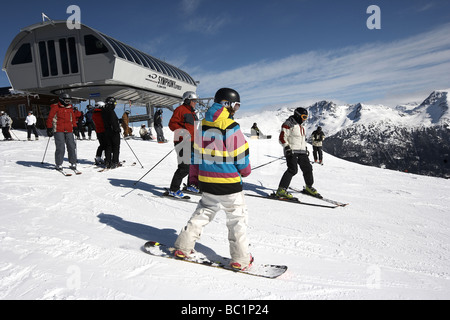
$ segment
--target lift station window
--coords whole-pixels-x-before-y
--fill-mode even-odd
[[[79,72],[76,47],[76,42],[74,36],[69,38],[62,38],[58,40],[59,48],[59,52],[61,64],[62,74],[66,75],[71,73],[75,74]],[[58,70],[57,53],[56,44],[54,40],[50,40],[46,41],[40,41],[38,45],[39,47],[39,53],[41,64],[41,69],[42,77],[57,76],[59,74]]]
[[[13,65],[17,65],[22,64],[31,63],[32,61],[31,44],[29,43],[23,43],[17,52],[12,60],[11,64]]]
[[[84,37],[85,45],[85,54],[88,55],[92,55],[106,53],[108,52],[108,48],[103,44],[103,42],[93,35],[87,35]]]

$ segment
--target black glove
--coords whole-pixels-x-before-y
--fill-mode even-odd
[[[47,128],[47,135],[48,137],[52,137],[53,135],[53,129],[51,128]]]
[[[291,156],[293,153],[292,148],[291,150],[290,146],[286,146],[284,149],[284,154],[287,158],[287,156]]]

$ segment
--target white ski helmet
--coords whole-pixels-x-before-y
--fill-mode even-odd
[[[105,103],[103,101],[99,101],[95,103],[95,107],[100,108],[101,108],[105,107]]]
[[[190,104],[191,100],[196,100],[198,99],[198,95],[194,92],[192,91],[188,91],[184,93],[183,96],[182,101],[183,99],[183,103],[188,104]]]

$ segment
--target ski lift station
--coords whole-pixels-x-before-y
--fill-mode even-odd
[[[72,97],[84,100],[103,100],[112,95],[120,102],[147,107],[147,119],[135,120],[139,121],[150,120],[154,107],[164,107],[173,110],[172,106],[181,102],[183,92],[192,91],[196,92],[197,84],[191,76],[182,70],[85,25],[80,24],[80,28],[69,29],[65,21],[46,21],[22,29],[9,46],[3,64],[3,69],[6,73],[14,90],[28,92],[36,94],[58,95],[62,93],[67,93]]]

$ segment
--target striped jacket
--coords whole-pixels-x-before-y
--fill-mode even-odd
[[[242,191],[242,177],[248,176],[251,172],[251,168],[249,158],[249,148],[247,143],[238,123],[231,119],[229,111],[220,104],[215,102],[206,113],[200,128],[195,134],[194,149],[195,153],[194,160],[196,164],[199,164],[199,186],[202,192],[205,192],[218,195],[224,195],[236,193]]]

